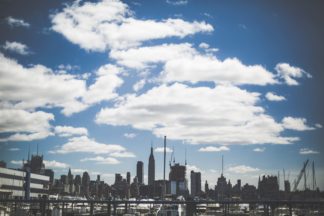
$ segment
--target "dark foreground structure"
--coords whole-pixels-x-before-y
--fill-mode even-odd
[[[217,201],[178,201],[132,200],[60,200],[36,199],[34,200],[0,200],[0,215],[39,215],[43,216],[58,215],[119,215],[177,215],[181,216],[206,215],[264,215],[268,216],[273,215],[324,215],[324,201],[293,201],[289,200],[275,201],[268,200],[268,201]]]

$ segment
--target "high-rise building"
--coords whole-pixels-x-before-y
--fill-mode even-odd
[[[81,188],[82,191],[82,195],[89,196],[89,191],[90,181],[90,177],[88,173],[89,172],[84,172],[82,178],[82,188],[81,186],[82,190]]]
[[[202,173],[198,172],[191,171],[191,176],[190,174],[191,182],[191,195],[194,196],[199,196],[201,192],[201,174]]]
[[[148,185],[154,185],[155,177],[155,161],[153,153],[153,147],[151,147],[151,152],[149,157],[148,170]]]
[[[176,163],[172,166],[170,166],[169,180],[170,182],[170,193],[173,195],[187,195],[188,191],[187,187],[186,172],[186,166],[181,165],[178,163]]]
[[[137,174],[138,182],[139,184],[143,184],[144,183],[143,179],[144,181],[144,168],[143,170],[144,165],[142,161],[138,161],[137,164]]]
[[[126,177],[127,183],[130,184],[131,182],[131,176],[130,172],[127,172]]]

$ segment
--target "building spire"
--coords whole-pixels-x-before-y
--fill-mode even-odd
[[[38,155],[38,142],[37,144],[37,157]]]
[[[221,174],[223,177],[223,169],[224,165],[223,162],[224,164],[223,156],[222,154],[222,170]]]
[[[187,164],[187,150],[185,145],[185,167]]]
[[[29,143],[28,152],[28,156],[27,163],[29,163],[30,159],[30,145]]]

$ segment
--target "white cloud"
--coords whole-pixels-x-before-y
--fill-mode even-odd
[[[42,65],[35,65],[27,68],[17,63],[16,61],[6,57],[0,52],[0,74],[1,78],[0,83],[0,108],[12,108],[29,110],[33,110],[40,107],[50,108],[55,107],[63,108],[62,113],[68,116],[74,113],[82,111],[88,108],[89,106],[104,100],[110,100],[117,97],[116,88],[122,85],[123,80],[118,76],[122,68],[111,65],[103,65],[95,72],[96,76],[96,80],[87,88],[85,80],[78,79],[70,74],[56,74],[50,69]]]
[[[284,137],[279,134],[284,131],[284,127],[270,116],[266,114],[264,109],[256,104],[260,99],[260,94],[243,90],[237,87],[218,85],[214,88],[204,87],[197,87],[193,88],[183,84],[176,83],[171,85],[163,85],[155,87],[140,95],[129,94],[123,97],[114,107],[104,108],[96,115],[96,123],[117,126],[125,126],[129,125],[136,129],[152,131],[158,137],[163,137],[166,133],[170,139],[180,140],[184,140],[189,143],[210,143],[222,145],[229,144],[261,144],[265,143],[282,144],[289,144],[299,139],[296,137]]]
[[[188,4],[188,0],[166,0],[166,4],[167,3],[171,5],[179,6],[180,5],[184,5]]]
[[[13,42],[6,41],[4,45],[3,46],[2,45],[3,49],[13,52],[23,55],[27,55],[31,53],[29,50],[28,46],[24,44],[17,42],[13,41]]]
[[[61,169],[66,168],[70,167],[69,166],[69,165],[65,163],[59,162],[55,160],[49,161],[45,160],[43,161],[44,163],[46,168],[63,168]]]
[[[253,150],[253,151],[258,152],[264,152],[265,150],[265,148],[256,148],[254,149]]]
[[[261,85],[273,84],[277,83],[272,73],[268,71],[260,65],[244,65],[239,59],[235,58],[228,58],[222,61],[210,55],[196,55],[191,58],[180,58],[171,60],[165,63],[161,76],[161,80],[168,82],[178,81],[181,82],[188,82],[195,83],[205,81],[209,81],[217,83],[230,83],[238,85],[246,84]]]
[[[198,150],[200,152],[217,152],[224,151],[228,151],[231,149],[226,146],[215,147],[213,146],[206,146],[208,147],[203,147]]]
[[[136,137],[138,135],[134,133],[124,133],[124,137],[129,138],[127,139],[132,139]]]
[[[0,109],[0,133],[9,133],[9,135],[5,137],[0,138],[0,142],[9,141],[29,141],[34,140],[43,139],[53,134],[50,132],[51,127],[49,122],[55,119],[53,114],[40,111],[34,112],[29,112],[24,110],[10,109]]]
[[[164,63],[170,60],[175,59],[181,58],[190,57],[197,53],[195,49],[188,43],[183,43],[181,44],[164,44],[155,46],[147,47],[131,48],[127,50],[112,50],[109,55],[111,59],[112,58],[116,60],[118,64],[131,68],[138,69],[142,69],[153,66],[157,63]]]
[[[286,117],[282,120],[282,124],[284,128],[292,130],[300,131],[311,130],[316,129],[313,127],[309,127],[311,126],[306,125],[306,120],[307,119],[303,118]]]
[[[316,128],[322,128],[323,126],[321,124],[317,123],[315,125]]]
[[[146,82],[146,80],[144,79],[142,79],[140,80],[133,85],[133,90],[137,92],[137,91],[141,90],[144,86]]]
[[[87,104],[94,104],[99,102],[104,101],[110,100],[117,97],[119,95],[114,91],[123,84],[123,80],[118,76],[122,71],[122,69],[113,65],[109,64],[100,67],[96,72],[97,77],[95,83],[89,86],[88,91],[84,94],[83,99],[83,101]]]
[[[284,80],[286,84],[291,86],[294,85],[299,85],[298,81],[295,79],[300,78],[301,78],[304,76],[308,77],[306,78],[311,78],[312,76],[308,73],[303,70],[303,69],[289,65],[288,63],[278,63],[275,68],[277,72],[279,77],[280,77]]]
[[[73,43],[78,45],[83,49],[95,51],[103,51],[110,48],[122,48],[140,45],[144,41],[155,39],[159,39],[171,37],[180,37],[180,38],[200,32],[209,32],[213,31],[213,27],[205,22],[187,22],[181,19],[167,19],[159,21],[153,20],[141,20],[134,17],[133,12],[129,9],[127,5],[120,1],[103,0],[95,3],[86,2],[81,5],[79,0],[66,7],[63,11],[55,14],[51,17],[53,26],[52,29],[61,34]]]
[[[190,177],[190,173],[191,171],[204,173],[204,170],[201,169],[195,165],[189,165],[189,163],[186,167],[188,171],[187,173]]]
[[[195,83],[204,81],[208,81],[218,83],[245,84],[264,85],[277,83],[275,76],[260,65],[244,65],[238,58],[228,58],[222,61],[213,56],[207,52],[216,51],[211,48],[206,49],[207,54],[201,54],[188,43],[183,43],[181,44],[165,44],[148,47],[133,48],[126,50],[112,50],[110,53],[110,57],[116,60],[118,64],[139,70],[144,68],[156,66],[156,64],[162,64],[163,68],[159,80],[166,82],[174,82],[174,81]]]
[[[302,148],[299,150],[299,154],[303,155],[314,154],[319,154],[320,152],[307,148]]]
[[[81,162],[94,161],[98,163],[96,164],[118,164],[121,162],[116,159],[117,158],[107,157],[105,158],[100,156],[96,156],[98,157],[88,158],[81,159]]]
[[[265,148],[254,148],[253,151],[256,152],[264,152],[265,150]]]
[[[127,152],[125,151],[123,152],[114,152],[110,154],[110,156],[120,158],[133,158],[137,156],[133,153],[131,152]]]
[[[23,161],[19,160],[11,160],[10,163],[17,165],[23,165]]]
[[[63,108],[62,112],[67,115],[71,114],[74,112],[81,111],[87,107],[78,100],[86,92],[86,86],[84,81],[75,79],[70,75],[64,75],[54,74],[52,70],[41,65],[35,65],[27,68],[19,64],[14,60],[8,58],[0,53],[0,74],[1,78],[0,83],[0,107],[27,109],[34,109],[38,107],[61,107]]]
[[[158,147],[154,149],[155,152],[160,153],[164,153],[164,147]],[[166,148],[166,153],[172,153],[173,151],[171,148],[167,147]]]
[[[229,171],[235,173],[239,174],[243,174],[253,172],[259,171],[261,169],[251,167],[249,166],[243,165],[239,165],[237,166],[232,166],[228,168]]]
[[[55,153],[64,154],[78,152],[84,152],[98,154],[110,154],[116,152],[124,152],[126,149],[120,145],[114,144],[105,144],[96,142],[96,141],[85,136],[80,136],[82,137],[75,137],[69,138],[68,142],[60,147],[60,148],[51,152],[51,153]]]
[[[56,126],[54,129],[54,131],[58,136],[63,137],[69,137],[79,135],[88,135],[88,131],[87,129],[83,127],[79,127],[63,126]]]
[[[6,18],[7,23],[12,27],[26,27],[26,28],[30,27],[30,24],[25,21],[21,19],[14,18],[10,16]]]
[[[12,151],[20,151],[22,149],[18,148],[10,148],[7,150]]]
[[[208,49],[210,47],[209,44],[202,42],[204,43],[200,43],[199,46],[199,48],[206,49]]]
[[[283,96],[276,95],[275,93],[271,92],[267,92],[265,96],[267,99],[267,100],[272,101],[283,101],[287,99]]]

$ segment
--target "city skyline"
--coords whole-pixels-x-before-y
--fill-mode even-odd
[[[106,182],[113,184],[116,172],[125,176],[130,171],[132,181],[137,172],[137,161],[143,161],[144,181],[148,185],[148,163],[152,145],[155,162],[155,180],[163,180],[163,137],[167,135],[167,165],[172,155],[177,163],[184,164],[187,159],[187,177],[189,181],[191,170],[201,173],[201,184],[207,182],[212,189],[221,175],[222,154],[225,159],[224,176],[234,182],[240,178],[242,182],[257,185],[259,175],[276,175],[284,169],[288,172],[292,183],[306,160],[315,161],[317,185],[324,191],[323,127],[323,60],[324,46],[321,42],[323,37],[323,5],[318,1],[296,4],[292,1],[265,3],[254,1],[248,3],[211,1],[202,2],[191,0],[158,1],[154,3],[145,1],[116,1],[46,2],[34,0],[34,4],[18,1],[3,1],[0,10],[1,17],[0,52],[0,160],[7,161],[8,167],[19,168],[29,149],[34,153],[38,150],[45,158],[45,166],[54,170],[57,175],[66,174],[70,167],[73,174],[81,174],[87,170],[93,180],[99,173]]]

